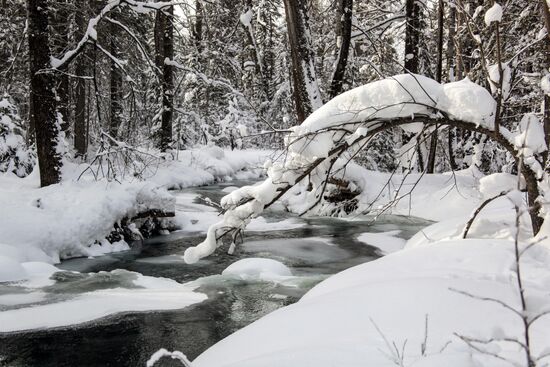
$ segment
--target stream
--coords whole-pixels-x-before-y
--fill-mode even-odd
[[[149,276],[170,278],[182,283],[193,281],[199,285],[198,291],[209,295],[206,301],[178,310],[118,314],[90,322],[67,327],[0,334],[0,366],[34,367],[91,366],[144,366],[149,357],[158,349],[180,350],[192,360],[212,345],[270,312],[298,301],[303,294],[327,277],[348,268],[381,257],[379,250],[355,239],[362,233],[400,230],[399,237],[408,238],[430,223],[419,219],[396,216],[385,216],[375,221],[366,216],[349,219],[321,218],[294,218],[287,228],[275,224],[291,215],[279,209],[268,210],[263,216],[265,221],[259,230],[246,231],[244,244],[238,247],[233,256],[222,250],[193,265],[185,264],[180,257],[186,248],[200,242],[204,237],[204,231],[180,231],[135,243],[129,251],[89,259],[81,258],[65,261],[57,266],[66,271],[55,275],[56,281],[52,292],[62,295],[80,293],[104,287],[124,286],[127,281],[123,275],[107,277],[96,272],[123,269]],[[294,276],[291,280],[282,282],[254,281],[220,275],[226,267],[238,260],[252,257],[270,258],[282,262],[290,268]],[[227,193],[229,186],[241,186],[247,182],[231,182],[178,191],[173,194],[186,199],[178,203],[178,211],[194,214],[199,217],[205,215],[208,199],[216,203]],[[165,359],[158,366],[181,366],[175,362]]]

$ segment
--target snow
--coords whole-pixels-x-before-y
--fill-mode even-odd
[[[550,74],[545,74],[541,79],[540,84],[541,88],[545,94],[550,95]]]
[[[281,191],[287,189],[305,176],[309,177],[313,189],[301,199],[306,212],[324,186],[325,173],[332,165],[328,159],[329,154],[342,140],[350,135],[357,139],[353,141],[346,140],[353,153],[357,149],[356,145],[363,140],[371,129],[378,127],[387,119],[409,119],[414,122],[414,117],[419,115],[438,119],[444,115],[489,128],[493,128],[496,103],[487,90],[468,80],[450,83],[443,85],[426,77],[413,74],[403,74],[367,84],[337,96],[322,107],[314,111],[301,125],[291,128],[291,133],[285,137],[285,144],[289,153],[284,161],[272,162],[268,160],[264,166],[267,170],[268,179],[257,185],[243,187],[230,193],[221,200],[221,207],[226,210],[222,220],[212,225],[207,232],[206,239],[196,246],[186,250],[185,258],[190,264],[213,253],[218,246],[218,231],[229,228],[242,230],[256,217],[278,196]],[[315,161],[317,165],[311,172],[306,172]],[[511,137],[511,132],[505,131],[506,135]],[[358,185],[364,189],[369,185]],[[343,159],[336,166],[342,165]]]
[[[18,281],[26,278],[27,276],[26,272],[19,262],[8,257],[0,256],[0,280],[3,282]]]
[[[460,240],[442,242],[429,246],[400,251],[375,261],[360,265],[333,276],[316,286],[297,303],[274,312],[223,340],[206,351],[192,363],[197,367],[215,367],[336,366],[395,366],[390,359],[393,343],[400,349],[406,340],[405,365],[464,367],[482,366],[486,367],[501,366],[501,361],[473,352],[456,335],[490,337],[498,328],[506,335],[521,337],[521,322],[512,313],[495,303],[475,300],[450,289],[454,289],[496,298],[517,308],[518,300],[511,278],[514,253],[512,243],[506,240]],[[524,263],[524,279],[532,294],[545,291],[550,275],[546,265],[534,256],[526,255]],[[550,319],[541,319],[533,329],[532,347],[535,355],[542,351],[550,335]],[[521,361],[523,356],[520,350],[511,344],[497,343],[503,354],[514,361]],[[427,351],[425,355],[421,354],[426,316],[428,320]],[[250,348],[250,341],[254,341],[254,348]],[[389,349],[384,339],[389,340]]]
[[[251,26],[251,21],[253,17],[253,13],[252,9],[249,9],[248,11],[240,15],[240,21],[244,27],[249,27]]]
[[[147,362],[145,367],[152,367],[164,357],[170,357],[171,359],[178,360],[182,363],[183,366],[191,366],[190,362],[184,354],[178,351],[171,352],[163,348],[153,354]]]
[[[399,229],[394,231],[379,233],[364,233],[358,236],[357,240],[378,248],[382,251],[383,254],[387,254],[395,252],[401,250],[405,245],[407,241],[401,238],[395,237],[400,233]]]
[[[515,137],[515,146],[520,150],[520,154],[525,157],[529,157],[542,152],[546,151],[545,133],[542,125],[538,118],[535,114],[525,114],[519,124],[520,134]]]
[[[502,20],[503,12],[502,8],[499,4],[495,2],[491,8],[487,10],[485,14],[484,19],[486,25],[489,26],[494,22],[501,22]]]
[[[479,190],[482,195],[484,199],[492,198],[504,192],[508,192],[518,188],[518,176],[507,173],[495,173],[490,175],[483,177],[479,180]],[[521,177],[520,188],[524,189],[525,185],[523,178]]]
[[[509,97],[511,89],[511,85],[512,71],[508,63],[501,63],[501,66],[503,74],[503,78],[501,90],[502,92],[502,96],[505,100]],[[497,93],[499,82],[500,84],[500,70],[498,64],[494,64],[487,67],[488,71],[488,77],[492,93],[495,94]]]
[[[494,115],[496,107],[496,103],[490,94],[487,90],[472,82],[467,77],[465,79],[443,85],[443,93],[446,98],[441,98],[438,107],[453,117],[459,120],[468,121],[472,122],[478,125],[494,128]]]
[[[283,278],[292,276],[291,270],[286,266],[280,262],[275,260],[262,258],[246,258],[236,262],[227,267],[222,273],[222,275],[228,275],[237,277],[244,280],[248,280],[252,279],[257,280],[264,280],[268,281],[273,279],[277,280]]]

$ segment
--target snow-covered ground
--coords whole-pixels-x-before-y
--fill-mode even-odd
[[[451,367],[504,366],[502,360],[474,351],[460,338],[497,339],[516,338],[522,342],[522,320],[511,311],[495,302],[478,300],[459,293],[463,291],[482,297],[492,297],[520,310],[520,301],[515,283],[513,242],[507,240],[485,239],[439,241],[429,246],[416,245],[382,258],[350,269],[331,277],[314,288],[297,303],[274,312],[213,346],[194,361],[193,367],[205,367],[346,366],[447,366]],[[532,314],[549,309],[550,301],[548,294],[550,275],[547,265],[550,253],[544,248],[533,248],[524,255],[522,263],[528,306]],[[547,350],[550,337],[550,316],[539,320],[531,330],[531,349],[535,357]],[[497,353],[514,362],[522,362],[525,356],[516,343],[499,340],[481,348],[491,353]],[[399,354],[403,354],[403,365],[399,362]],[[249,347],[254,340],[254,348]]]

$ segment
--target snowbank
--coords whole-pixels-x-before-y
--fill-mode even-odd
[[[513,243],[502,240],[459,240],[439,243],[435,246],[421,247],[397,252],[375,261],[355,267],[331,277],[314,288],[297,303],[274,312],[216,344],[196,359],[192,365],[199,367],[248,367],[355,366],[370,365],[380,367],[396,365],[391,359],[394,354],[393,342],[399,350],[404,347],[404,364],[427,367],[449,367],[502,367],[502,361],[472,351],[456,335],[487,339],[499,335],[521,337],[521,320],[497,303],[478,301],[450,289],[455,289],[498,299],[517,308],[520,304],[513,283]],[[536,257],[540,254],[526,255],[523,268],[525,284],[532,295],[546,294],[550,275],[547,265]],[[537,356],[547,345],[550,335],[550,317],[539,321],[532,331],[532,348]],[[492,349],[516,362],[523,361],[523,354],[513,343],[497,342]],[[550,302],[540,299],[535,308],[549,307]],[[422,343],[426,343],[426,353],[421,353]],[[250,340],[254,340],[254,348],[250,348]],[[425,331],[426,316],[428,320],[426,336]]]

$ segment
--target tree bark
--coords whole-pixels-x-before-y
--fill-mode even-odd
[[[545,40],[546,56],[546,64],[544,68],[547,72],[550,65],[550,10],[548,4],[546,0],[540,0],[540,5],[544,22],[547,32]],[[547,93],[543,92],[544,93],[543,110],[544,108],[543,119],[543,123],[545,134],[545,140],[547,148],[550,148],[550,97]],[[548,160],[548,149],[545,153],[545,164]]]
[[[193,28],[192,33],[198,53],[200,59],[200,55],[202,52],[202,41],[203,33],[202,29],[203,23],[203,8],[201,0],[195,0],[195,23]]]
[[[163,152],[167,151],[170,147],[172,142],[172,126],[173,104],[173,91],[174,87],[173,74],[173,68],[166,63],[166,59],[173,60],[174,55],[173,32],[173,26],[171,18],[173,15],[173,5],[163,10],[157,11],[155,22],[155,34],[156,60],[157,66],[162,72],[160,93],[161,105],[162,110],[161,117],[161,124],[159,148]]]
[[[443,43],[444,11],[444,7],[443,0],[439,0],[438,5],[438,28],[437,51],[437,57],[436,78],[436,82],[437,80],[440,84],[442,80],[443,56]],[[431,136],[430,143],[430,148],[429,152],[427,165],[426,169],[426,173],[430,174],[434,173],[435,169],[435,163],[436,159],[438,136],[438,132],[436,128]]]
[[[418,73],[420,64],[419,60],[420,52],[420,40],[422,13],[420,1],[416,0],[406,0],[405,6],[406,16],[405,43],[405,56],[404,65],[405,71],[412,73]]]
[[[349,50],[351,42],[352,24],[353,4],[353,0],[338,0],[338,7],[336,23],[337,35],[340,42],[336,67],[333,74],[328,97],[333,98],[341,93],[345,75],[349,53]]]
[[[307,0],[284,0],[285,10],[292,63],[293,94],[296,112],[297,122],[301,123],[315,110],[323,105],[314,67],[314,56],[309,35],[309,31],[307,11]]]
[[[56,78],[54,73],[38,72],[51,67],[50,60],[51,53],[49,45],[50,43],[48,31],[48,16],[49,6],[47,0],[27,0],[29,30],[28,35],[31,87],[31,101],[33,109],[30,119],[35,128],[35,133],[41,185],[43,187],[60,182],[61,177],[62,155],[58,148],[60,127],[57,121],[57,109],[55,92]]]
[[[117,140],[118,137],[118,130],[122,124],[123,116],[123,77],[122,72],[115,61],[111,59],[110,64],[110,119],[108,127],[110,136]],[[118,29],[116,25],[111,23],[110,26],[110,52],[113,57],[118,59],[120,56],[120,49],[118,43],[120,41],[118,38]]]
[[[61,55],[67,50],[69,39],[69,27],[70,1],[66,0],[54,0],[50,6],[55,6],[55,9],[52,9],[52,28],[54,32],[50,41],[52,47],[52,51],[55,56]],[[58,100],[57,107],[63,119],[61,125],[62,130],[68,132],[70,125],[70,119],[69,106],[70,102],[69,85],[69,77],[67,73],[62,73],[56,77],[57,82],[56,91]],[[66,71],[66,66],[61,71]]]
[[[86,81],[81,78],[88,75],[89,67],[88,54],[85,52],[77,58],[75,72],[78,77],[82,77],[76,80],[75,91],[74,131],[74,146],[77,156],[85,156],[87,149],[87,133],[86,129],[87,113],[86,115],[87,108]],[[85,2],[81,8],[76,10],[77,39],[83,36],[87,29],[88,6]]]

